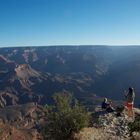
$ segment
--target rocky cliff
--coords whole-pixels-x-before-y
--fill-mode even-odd
[[[136,119],[130,118],[127,115],[127,110],[125,109],[121,114],[121,116],[116,116],[117,112],[115,112],[109,113],[104,110],[103,110],[99,107],[97,107],[93,113],[93,122],[92,127],[83,129],[80,133],[75,136],[78,140],[133,140],[140,140],[140,133],[138,132],[133,132],[132,136],[130,136],[130,134],[128,124],[134,121]],[[135,118],[137,116],[140,116],[140,110],[136,108],[134,110],[135,114]]]

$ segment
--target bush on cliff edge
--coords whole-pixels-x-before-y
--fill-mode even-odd
[[[54,105],[52,106],[47,106],[46,123],[44,131],[45,139],[54,140],[67,140],[71,138],[73,133],[78,132],[83,128],[86,127],[88,127],[90,123],[90,115],[83,106],[81,106],[77,100],[73,98],[71,94],[62,93],[58,93],[53,97],[54,101]]]

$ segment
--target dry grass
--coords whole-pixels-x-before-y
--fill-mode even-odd
[[[130,140],[128,139],[129,138],[125,139],[124,138],[122,139],[121,138],[116,136],[115,134],[115,136],[105,132],[104,131],[102,128],[97,128],[99,129],[95,128],[91,127],[92,128],[84,128],[80,133],[76,134],[75,135],[75,139],[77,140]]]

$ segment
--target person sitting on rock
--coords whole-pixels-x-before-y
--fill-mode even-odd
[[[106,109],[107,112],[110,113],[115,111],[115,110],[112,105],[112,102],[110,101]]]
[[[107,109],[107,108],[109,105],[107,98],[104,98],[104,101],[102,103],[102,109]]]

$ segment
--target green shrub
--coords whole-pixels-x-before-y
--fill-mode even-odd
[[[55,102],[54,106],[47,106],[47,111],[46,118],[47,118],[45,127],[44,132],[46,140],[67,140],[72,137],[73,132],[79,132],[82,128],[87,127],[89,126],[90,122],[90,114],[86,111],[84,107],[79,104],[77,100],[73,99],[72,95],[71,94],[57,93],[53,98]]]
[[[136,117],[135,121],[130,123],[129,123],[128,127],[129,127],[130,134],[131,136],[133,132],[140,132],[140,117]]]

